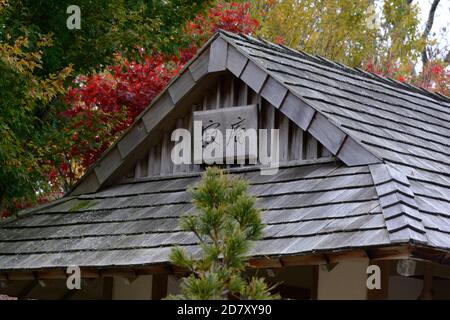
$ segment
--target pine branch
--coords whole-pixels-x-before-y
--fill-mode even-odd
[[[191,273],[188,277],[184,278],[181,286],[182,295],[169,298],[206,299],[223,299],[234,298],[243,299],[251,297],[255,299],[268,299],[272,298],[269,287],[263,278],[257,279],[248,279],[244,276],[246,257],[251,241],[260,239],[263,226],[258,209],[254,208],[254,198],[248,194],[248,184],[239,179],[230,179],[220,170],[216,168],[208,168],[202,180],[196,189],[191,190],[194,205],[198,214],[182,219],[180,223],[181,229],[193,232],[199,240],[203,253],[199,259],[195,260],[179,248],[173,250],[170,258],[173,264],[188,268]]]

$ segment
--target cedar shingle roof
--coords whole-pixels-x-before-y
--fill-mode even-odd
[[[450,99],[404,84],[356,69],[352,69],[319,57],[314,57],[291,49],[248,37],[226,33],[225,39],[309,105],[320,112],[385,164],[371,165],[371,171],[375,181],[387,227],[390,232],[392,241],[405,240],[409,239],[442,248],[450,248]]]
[[[30,216],[5,224],[0,231],[0,269],[34,269],[72,265],[102,267],[108,266],[139,265],[166,262],[172,245],[179,245],[193,252],[197,252],[195,235],[179,230],[178,217],[192,210],[191,200],[185,189],[201,180],[199,174],[189,174],[178,178],[150,179],[139,182],[116,185],[95,194],[77,196],[59,204],[39,210]],[[281,255],[347,248],[353,248],[389,244],[389,238],[369,168],[365,166],[348,168],[341,163],[329,162],[281,168],[277,176],[261,176],[259,170],[239,170],[235,173],[246,177],[251,183],[250,192],[259,197],[258,206],[264,209],[263,220],[266,225],[264,239],[258,242],[252,250],[252,255]]]
[[[222,32],[214,37],[228,46],[227,69],[259,90],[264,97],[273,96],[272,103],[330,149],[340,159],[335,162],[320,162],[283,168],[275,176],[260,176],[258,169],[236,170],[250,180],[252,193],[259,197],[258,205],[267,210],[262,218],[267,225],[264,239],[256,243],[251,255],[287,255],[398,244],[417,244],[446,250],[450,250],[450,99],[445,97],[297,51],[245,36]],[[71,265],[105,267],[130,265],[135,266],[166,262],[172,244],[181,245],[193,252],[198,252],[193,235],[178,230],[178,217],[191,209],[190,199],[184,188],[199,181],[198,173],[181,176],[155,178],[135,183],[117,184],[94,193],[67,197],[53,204],[0,227],[0,270],[45,268]],[[302,102],[302,109],[293,109],[294,97]],[[194,60],[190,72],[202,70]],[[172,85],[182,87],[186,83],[174,81]],[[125,154],[132,154],[132,144],[126,143],[131,148]],[[122,153],[114,149],[114,158]],[[368,153],[363,156],[356,150],[363,150]],[[364,149],[353,148],[356,143]],[[365,164],[350,167],[352,163]]]

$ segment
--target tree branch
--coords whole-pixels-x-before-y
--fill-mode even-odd
[[[446,56],[444,60],[446,62],[450,64],[450,51],[449,51]]]
[[[434,0],[431,6],[428,17],[422,37],[425,41],[427,40],[431,31],[434,21],[435,14],[437,7],[439,4],[440,0]],[[427,46],[426,43],[422,52],[422,60],[423,66],[424,68],[428,61],[427,49]]]

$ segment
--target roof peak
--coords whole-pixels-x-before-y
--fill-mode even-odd
[[[136,120],[133,124],[91,169],[74,188],[74,194],[93,192],[117,179],[120,173],[134,162],[133,152],[144,146],[161,121],[179,105],[204,78],[214,73],[228,71],[248,85],[251,89],[278,109],[303,130],[308,132],[348,166],[395,161],[414,168],[445,175],[448,159],[443,158],[449,135],[448,123],[450,119],[449,106],[432,98],[400,88],[394,81],[374,79],[367,72],[347,67],[322,57],[316,57],[309,54],[248,36],[220,30],[200,49],[197,54],[169,84],[164,90]],[[423,140],[433,143],[435,158],[428,153],[429,149]]]

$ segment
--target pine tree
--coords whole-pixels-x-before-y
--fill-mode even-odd
[[[261,238],[263,227],[260,216],[260,210],[254,207],[256,199],[248,194],[248,183],[243,179],[227,175],[220,169],[213,167],[207,169],[202,180],[196,188],[188,190],[192,196],[196,213],[189,214],[182,218],[180,223],[181,229],[192,232],[197,236],[201,249],[201,256],[191,256],[179,247],[173,249],[170,258],[173,264],[189,270],[190,275],[182,280],[180,295],[168,297],[172,299],[190,299],[194,300],[221,299],[271,299],[278,298],[269,292],[274,288],[268,286],[262,278],[253,277],[249,279],[245,278],[243,274],[246,268],[246,255],[251,246],[252,242]]]

